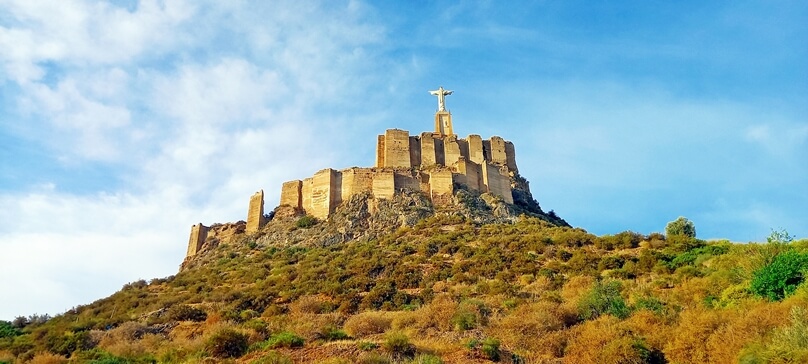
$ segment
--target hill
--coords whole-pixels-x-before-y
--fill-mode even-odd
[[[0,362],[183,363],[187,362],[328,363],[488,363],[721,363],[796,362],[808,360],[808,290],[800,272],[808,267],[808,240],[792,242],[787,233],[774,233],[770,244],[735,244],[725,241],[707,242],[691,237],[627,232],[599,237],[572,227],[552,213],[505,203],[493,195],[460,189],[454,193],[451,204],[435,207],[422,194],[407,191],[381,203],[361,193],[342,205],[325,221],[282,208],[275,209],[268,224],[255,234],[240,232],[208,244],[173,277],[128,283],[118,293],[45,321],[23,318],[0,324]]]

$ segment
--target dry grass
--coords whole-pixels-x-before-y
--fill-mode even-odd
[[[43,352],[35,355],[28,363],[31,364],[60,364],[67,363],[68,359],[63,356],[54,354],[47,352]]]
[[[509,314],[493,322],[489,328],[485,330],[487,336],[498,338],[502,343],[503,347],[518,351],[519,354],[529,358],[549,358],[562,356],[565,343],[565,336],[557,333],[565,327],[565,311],[557,304],[546,302],[539,302],[519,306]]]
[[[323,314],[303,313],[290,314],[288,324],[285,330],[294,332],[308,341],[318,339],[326,328],[330,327],[334,328],[342,326],[344,319],[340,314],[336,313]]]
[[[355,338],[361,338],[376,334],[380,334],[392,327],[393,316],[389,312],[379,311],[367,311],[352,316],[345,322],[344,327],[346,333]]]
[[[770,333],[777,327],[788,325],[791,306],[781,303],[766,303],[760,302],[752,307],[742,311],[734,309],[727,313],[727,322],[712,334],[707,342],[707,349],[712,363],[723,363],[736,362],[738,353],[746,346],[753,342],[761,340],[766,335]]]
[[[574,302],[577,306],[577,301],[593,287],[596,278],[589,276],[573,276],[563,286],[560,293],[562,299],[566,302]]]
[[[291,314],[322,314],[331,311],[335,305],[328,297],[320,295],[310,295],[306,296],[302,296],[288,306]]]
[[[726,321],[718,311],[696,306],[697,307],[683,311],[680,317],[679,325],[675,329],[676,334],[671,339],[667,345],[663,349],[665,356],[670,362],[679,363],[709,363],[710,354],[707,346],[710,336]]]
[[[586,322],[572,329],[570,340],[565,352],[565,362],[585,364],[614,363],[641,364],[645,361],[635,346],[636,340],[627,330],[620,329],[620,321],[613,316],[605,315],[595,320]],[[697,362],[686,361],[692,364]]]
[[[458,308],[458,303],[453,300],[448,294],[443,294],[434,298],[430,304],[424,306],[417,310],[416,320],[413,326],[420,334],[424,334],[430,331],[452,331],[452,325],[451,320]]]

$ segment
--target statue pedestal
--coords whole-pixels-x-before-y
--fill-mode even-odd
[[[441,137],[454,135],[453,131],[452,122],[452,117],[450,112],[446,111],[438,111],[435,115],[435,134],[437,134]]]

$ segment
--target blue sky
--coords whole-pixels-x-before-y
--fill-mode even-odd
[[[654,2],[650,1],[443,2],[281,1],[65,1],[0,0],[0,205],[0,290],[8,297],[0,308],[0,320],[36,313],[55,314],[113,293],[126,282],[174,274],[183,258],[191,224],[244,220],[250,194],[265,189],[268,210],[276,206],[282,181],[308,177],[319,169],[373,165],[376,135],[394,126],[415,133],[431,130],[436,100],[426,92],[441,86],[456,92],[446,99],[458,134],[499,135],[515,143],[518,164],[542,207],[593,233],[656,232],[680,215],[692,219],[701,238],[725,238],[740,242],[764,241],[774,227],[808,238],[808,6],[805,2],[721,1]]]

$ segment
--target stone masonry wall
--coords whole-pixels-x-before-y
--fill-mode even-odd
[[[356,194],[369,192],[376,198],[390,199],[400,189],[420,190],[430,195],[436,205],[449,200],[454,192],[455,183],[465,185],[470,189],[500,195],[507,203],[513,203],[509,172],[516,172],[515,149],[512,143],[495,136],[485,141],[478,135],[469,135],[467,139],[460,139],[455,135],[440,135],[427,132],[412,137],[406,130],[389,129],[383,135],[379,135],[377,143],[376,168],[365,168],[353,167],[340,171],[325,169],[306,179],[283,183],[281,194],[281,204],[296,207],[315,217],[323,219],[328,217],[336,207]],[[248,229],[254,225],[248,221]]]
[[[381,170],[376,173],[373,179],[373,183],[372,192],[375,197],[379,198],[392,199],[395,191],[395,179],[393,170]]]
[[[283,183],[282,188],[280,201],[280,205],[288,205],[294,207],[298,209],[302,208],[302,180],[295,180]]]
[[[480,191],[484,191],[481,179],[481,167],[480,165],[467,160],[465,157],[461,157],[458,161],[456,167],[458,173],[454,175],[455,182],[466,185],[469,189]]]
[[[467,139],[468,141],[469,152],[468,159],[470,161],[477,164],[481,164],[485,160],[483,151],[483,147],[482,138],[478,135],[469,135]]]
[[[438,205],[445,204],[449,202],[454,191],[453,179],[452,172],[449,170],[430,171],[430,185],[431,187],[430,196],[434,204]]]
[[[503,198],[504,201],[513,205],[513,198],[511,190],[510,178],[506,175],[503,174],[499,167],[487,162],[482,165],[483,183],[487,188],[487,192],[497,195]]]
[[[435,140],[431,133],[427,132],[423,132],[420,136],[421,155],[421,167],[428,167],[437,164],[437,157],[435,144]]]
[[[455,136],[451,136],[444,139],[444,145],[445,161],[443,165],[450,166],[456,163],[461,156],[460,146]]]
[[[496,164],[502,165],[506,165],[507,161],[507,156],[506,154],[505,141],[500,137],[495,136],[490,138],[491,156],[489,161]]]
[[[408,168],[412,167],[410,156],[410,141],[409,134],[406,130],[390,129],[386,131],[384,138],[384,162],[383,167],[402,168]]]
[[[263,190],[258,191],[250,199],[247,219],[246,232],[251,233],[257,232],[265,224],[264,211],[264,194]]]
[[[209,227],[204,226],[201,222],[200,224],[193,225],[191,229],[186,257],[195,255],[200,249],[205,241],[207,237]]]
[[[421,165],[421,139],[417,136],[410,136],[409,139],[410,163],[411,166],[417,166]]]
[[[342,177],[342,190],[341,188],[342,195],[341,197],[342,201],[348,201],[352,195],[368,192],[368,193],[372,192],[373,186],[373,170],[368,168],[357,168],[355,167],[341,171]]]
[[[380,167],[380,168],[385,166],[385,150],[386,152],[385,145],[386,147],[385,139],[385,135],[379,135],[377,139],[376,158],[376,167]]]
[[[513,143],[507,140],[505,143],[506,165],[510,172],[519,172],[516,164],[515,153],[515,147]]]
[[[421,186],[419,182],[419,173],[411,170],[394,170],[394,186],[396,191],[403,189],[408,189],[417,191],[421,189]]]
[[[310,204],[303,207],[308,213],[317,218],[326,219],[336,206],[337,202],[336,196],[340,196],[341,201],[341,193],[336,183],[336,171],[329,168],[317,172],[312,178],[311,183],[311,195]]]

